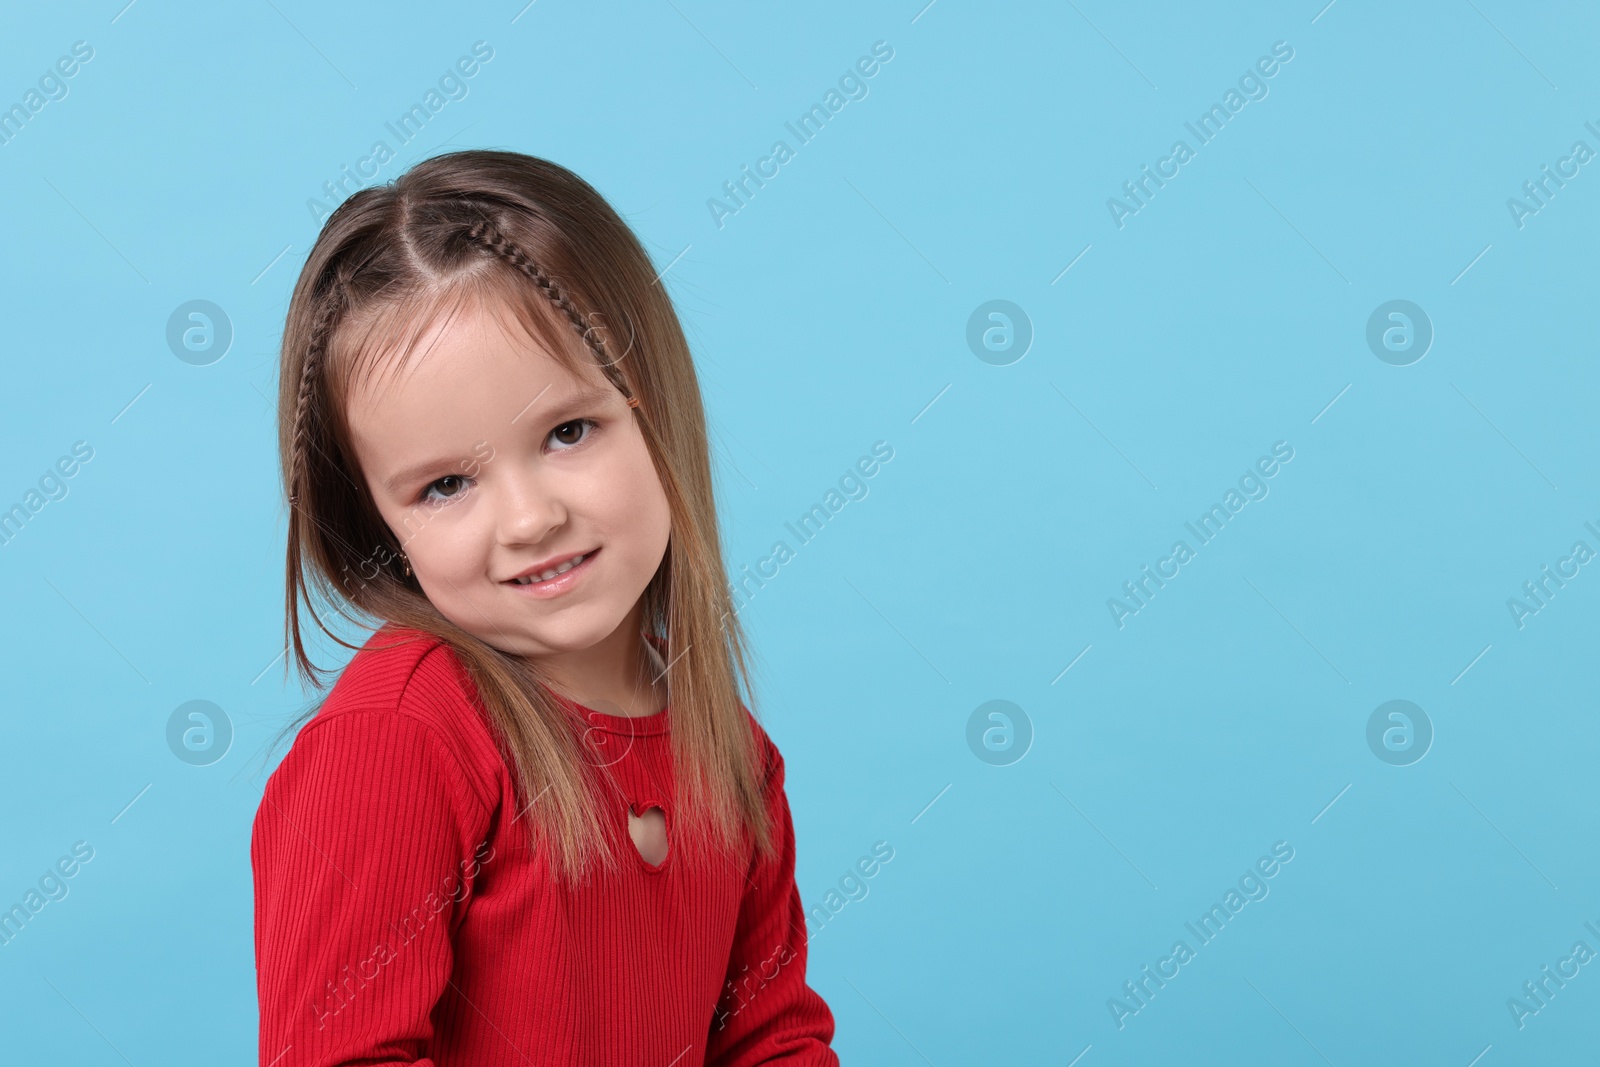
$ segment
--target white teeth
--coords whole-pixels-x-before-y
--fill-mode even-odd
[[[582,562],[587,558],[587,554],[573,558],[555,569],[548,570],[537,575],[531,575],[524,578],[513,579],[518,584],[530,584],[536,581],[547,581],[571,569]]]

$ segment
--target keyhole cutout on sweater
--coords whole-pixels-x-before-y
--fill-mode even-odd
[[[664,813],[660,807],[653,806],[646,809],[642,816],[636,814],[631,804],[628,815],[628,827],[630,836],[639,854],[652,866],[660,866],[668,852],[668,846]]]

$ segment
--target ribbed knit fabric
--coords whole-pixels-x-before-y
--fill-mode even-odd
[[[388,625],[355,654],[316,716],[304,727],[267,784],[251,833],[261,1067],[412,1064],[458,1067],[585,1064],[600,1067],[737,1067],[773,1063],[802,1067],[837,1067],[832,1012],[805,980],[806,926],[794,874],[795,850],[781,755],[748,711],[770,771],[768,796],[779,846],[774,860],[762,861],[747,842],[743,859],[679,849],[673,835],[675,796],[668,709],[635,719],[579,708],[616,782],[601,794],[622,873],[594,875],[572,892],[557,884],[542,852],[534,852],[512,777],[467,673],[448,646],[429,636]],[[626,832],[629,803],[639,813],[658,805],[666,818],[669,854],[654,868],[640,855]]]

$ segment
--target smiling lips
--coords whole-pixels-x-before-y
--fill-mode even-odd
[[[542,598],[558,596],[570,590],[587,571],[600,550],[596,548],[583,553],[575,554],[559,560],[552,565],[547,563],[532,568],[505,583],[519,591]]]

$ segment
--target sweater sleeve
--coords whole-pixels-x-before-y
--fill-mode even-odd
[[[837,1067],[839,1059],[830,1046],[835,1024],[826,1002],[806,983],[807,933],[802,903],[794,877],[796,857],[792,818],[784,787],[785,773],[782,756],[762,731],[762,743],[774,764],[767,789],[777,847],[771,861],[755,855],[742,900],[723,993],[713,1016],[705,1061],[706,1067],[754,1067],[761,1064],[782,1064],[786,1067]]]
[[[357,710],[308,724],[268,782],[252,830],[260,1064],[278,1067],[434,1065],[427,1052],[434,1031],[432,1013],[452,973],[452,931],[469,904],[489,816],[455,755],[427,724],[406,714]]]

